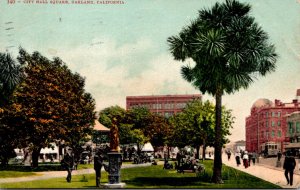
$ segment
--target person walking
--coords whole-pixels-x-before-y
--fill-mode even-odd
[[[252,157],[253,157],[251,152],[249,152],[248,155],[248,166],[250,167],[252,159]]]
[[[231,156],[231,151],[229,149],[227,152],[228,162],[230,160]]]
[[[248,168],[248,162],[249,158],[248,153],[249,152],[245,151],[243,157],[243,164],[245,168]]]
[[[241,160],[241,153],[238,151],[235,156],[237,166],[239,166],[241,163],[240,158]]]
[[[288,185],[292,186],[293,184],[293,174],[296,164],[295,158],[294,157],[289,150],[286,154],[286,156],[284,162],[283,168],[285,169],[285,174],[284,172],[287,181],[287,185]]]
[[[68,172],[66,180],[70,183],[71,181],[72,175],[72,171],[74,164],[74,157],[72,153],[72,150],[73,149],[69,148],[66,155],[64,157],[62,161],[62,165],[66,168],[64,169],[67,169],[67,174]]]
[[[99,149],[96,153],[94,157],[94,168],[96,175],[96,187],[100,187],[101,181],[101,171],[103,164],[104,157],[101,150]]]
[[[254,166],[257,158],[257,155],[255,151],[252,153],[252,162]]]

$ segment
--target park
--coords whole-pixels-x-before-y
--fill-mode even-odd
[[[0,53],[0,188],[140,188],[209,189],[213,188],[236,189],[262,188],[263,189],[299,187],[299,171],[295,159],[289,152],[285,152],[281,161],[263,157],[260,152],[251,152],[254,157],[248,160],[248,153],[245,147],[231,150],[226,148],[226,144],[231,142],[232,134],[239,130],[240,126],[235,125],[240,108],[233,109],[223,100],[241,91],[245,92],[263,78],[268,78],[272,73],[276,73],[277,63],[279,59],[277,46],[269,36],[268,32],[252,14],[253,7],[251,3],[235,0],[225,0],[212,3],[205,2],[206,7],[201,6],[193,16],[188,16],[189,21],[178,22],[176,28],[166,29],[167,35],[159,39],[160,49],[142,36],[136,46],[117,44],[130,39],[122,37],[126,32],[117,35],[113,32],[109,31],[115,38],[99,36],[81,45],[83,39],[89,38],[84,28],[88,28],[92,32],[99,25],[112,26],[98,18],[87,21],[85,27],[83,22],[77,25],[68,16],[51,19],[44,26],[50,28],[54,43],[64,43],[64,38],[69,39],[70,44],[81,44],[74,48],[66,48],[58,51],[50,46],[44,52],[42,47],[21,43],[16,51],[9,50],[15,46],[7,46],[6,51]],[[5,25],[7,32],[16,32],[15,21],[6,21]],[[123,0],[122,3],[111,3],[106,6],[118,6],[118,11],[131,5]],[[175,73],[164,61],[164,59],[179,65]],[[148,27],[145,21],[139,21],[138,28]],[[35,2],[29,9],[36,6],[53,6]],[[144,48],[154,49],[156,55],[146,52]],[[129,31],[128,25],[121,21],[120,26]],[[243,160],[243,164],[235,163],[236,156]],[[120,99],[124,100],[126,96],[126,109],[120,103]],[[234,102],[245,102],[249,101],[241,97]],[[148,65],[137,64],[147,60],[151,60]],[[59,33],[69,25],[68,33]],[[74,3],[56,6],[79,6]],[[161,47],[166,51],[166,55],[160,55]],[[190,87],[181,89],[181,85],[186,83]],[[132,34],[138,33],[134,28],[130,28]],[[288,170],[286,161],[293,164]],[[47,37],[46,43],[50,43],[52,37]],[[130,97],[137,102],[127,102]],[[156,74],[156,67],[163,72]],[[16,8],[23,6],[19,1]],[[74,60],[79,61],[77,65],[73,65]],[[205,100],[205,94],[212,97]],[[91,69],[95,61],[98,65]],[[247,135],[239,134],[239,139]],[[85,12],[79,12],[82,18]],[[107,27],[100,27],[102,32]],[[140,15],[139,20],[146,19]],[[271,172],[275,177],[269,178]],[[142,12],[148,13],[145,7]],[[183,91],[187,94],[176,94]],[[170,15],[178,15],[171,11]],[[157,61],[157,56],[163,59]],[[95,76],[90,78],[90,72]],[[76,37],[78,30],[80,34]]]

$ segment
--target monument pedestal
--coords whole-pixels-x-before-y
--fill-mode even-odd
[[[121,167],[122,163],[122,154],[118,152],[112,152],[108,153],[109,164],[108,169],[108,174],[109,172],[108,179],[109,183],[103,185],[107,188],[123,188],[125,187],[125,183],[121,183],[120,172]]]

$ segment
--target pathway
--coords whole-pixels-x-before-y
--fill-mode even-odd
[[[272,166],[264,164],[260,164],[253,165],[251,162],[251,166],[246,169],[241,165],[238,168],[236,165],[235,159],[233,155],[232,156],[230,160],[228,162],[227,156],[223,154],[222,160],[224,164],[239,170],[255,176],[264,180],[275,184],[280,186],[284,188],[300,188],[300,176],[298,171],[297,173],[299,174],[294,174],[293,186],[287,185],[286,179],[285,178],[283,169],[281,168],[272,167]]]
[[[46,179],[62,177],[66,177],[67,175],[67,171],[48,171],[46,172],[34,172],[38,175],[32,176],[23,177],[11,178],[0,178],[0,184],[3,183],[22,182],[27,181],[42,180]],[[72,173],[72,175],[92,174],[96,173],[95,172],[94,169],[82,169],[80,170],[74,170]],[[152,164],[150,163],[146,163],[144,164],[130,164],[122,165],[122,168],[129,168],[136,167],[149,166]],[[101,169],[104,171],[104,168]]]

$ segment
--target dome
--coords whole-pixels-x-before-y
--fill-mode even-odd
[[[252,108],[258,108],[267,106],[268,107],[273,105],[272,101],[268,100],[270,99],[265,99],[264,98],[256,100],[252,106]]]

